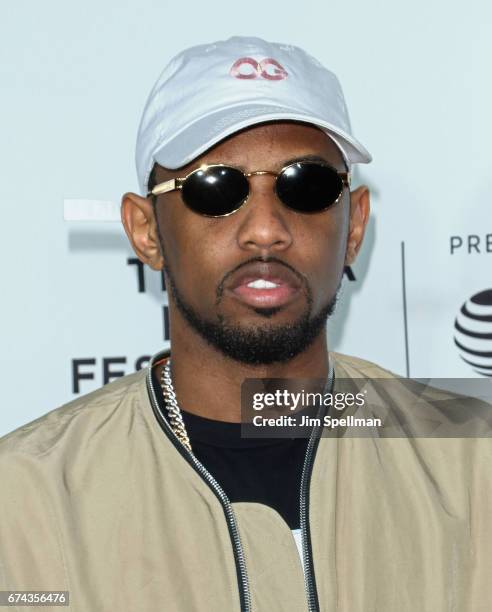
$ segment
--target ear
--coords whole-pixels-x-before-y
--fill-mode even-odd
[[[156,220],[154,213],[153,207],[150,200],[133,193],[127,193],[122,196],[121,215],[122,222],[126,233],[138,258],[144,263],[149,265],[153,270],[161,270],[165,264],[162,256]]]
[[[347,243],[347,248],[346,252],[345,265],[351,265],[355,260],[358,252],[362,244],[366,226],[368,221],[370,209],[370,196],[368,187],[363,185],[351,192],[350,197],[350,222]]]

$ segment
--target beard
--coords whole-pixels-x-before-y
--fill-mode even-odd
[[[312,314],[312,293],[306,286],[307,304],[306,311],[293,323],[278,325],[268,322],[281,308],[269,308],[253,309],[267,321],[252,328],[228,323],[220,313],[215,321],[203,318],[185,299],[177,287],[174,276],[166,266],[167,284],[177,309],[192,328],[208,343],[227,357],[244,364],[253,365],[265,365],[286,362],[305,351],[325,328],[327,320],[334,312],[338,297],[341,281],[336,292],[320,310],[316,315]],[[217,292],[217,303],[220,299],[222,288],[220,286]]]

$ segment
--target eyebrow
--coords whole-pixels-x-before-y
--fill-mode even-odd
[[[312,161],[319,162],[328,163],[328,160],[318,155],[309,154],[307,155],[299,156],[288,160],[284,162],[284,165],[288,165],[292,163],[306,161]]]
[[[284,167],[298,162],[309,161],[321,163],[328,164],[336,168],[336,163],[332,162],[321,156],[312,154],[307,155],[299,156],[286,161],[281,165]],[[342,172],[346,170],[345,163],[343,168]]]

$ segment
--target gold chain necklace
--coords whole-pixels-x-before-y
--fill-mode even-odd
[[[169,423],[176,436],[189,452],[192,453],[191,443],[184,423],[180,407],[177,402],[176,395],[172,381],[171,372],[171,359],[169,358],[166,363],[161,372],[161,385],[167,410],[168,411]]]

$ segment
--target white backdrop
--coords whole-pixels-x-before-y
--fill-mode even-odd
[[[79,394],[88,392],[104,383],[104,370],[128,373],[135,369],[136,360],[164,347],[163,305],[167,302],[158,275],[145,270],[145,291],[138,291],[138,266],[127,262],[133,255],[119,224],[68,222],[62,218],[65,199],[101,200],[118,203],[124,190],[138,190],[133,158],[136,130],[149,89],[168,60],[184,47],[237,35],[250,35],[300,45],[340,76],[356,135],[372,152],[375,162],[359,169],[354,178],[371,186],[373,213],[365,245],[353,270],[356,280],[347,281],[338,312],[330,323],[330,348],[368,358],[402,375],[441,377],[483,376],[462,360],[454,338],[481,355],[474,356],[483,366],[492,364],[492,293],[482,293],[492,287],[492,225],[491,196],[492,86],[490,76],[492,6],[484,0],[465,4],[447,0],[400,2],[354,0],[350,3],[305,0],[301,4],[252,0],[236,9],[226,0],[182,4],[150,0],[68,2],[63,0],[5,2],[0,26],[1,118],[0,168],[2,276],[1,339],[2,402],[0,435],[74,398],[74,360],[80,360]],[[469,328],[482,338],[459,337],[453,325],[463,303],[480,292],[482,304],[468,306],[481,320],[468,318]],[[402,242],[405,250],[406,321],[403,295]]]

